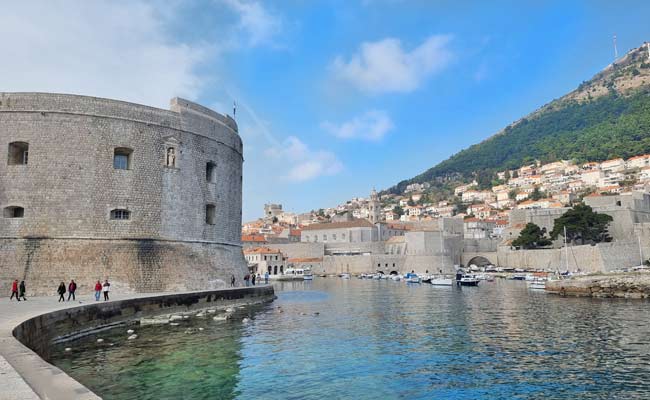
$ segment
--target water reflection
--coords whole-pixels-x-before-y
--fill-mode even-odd
[[[251,313],[251,323],[216,323],[210,320],[192,321],[191,325],[205,327],[204,331],[193,334],[172,327],[140,328],[141,338],[134,343],[127,342],[122,328],[115,336],[115,346],[99,348],[92,337],[83,344],[74,343],[75,354],[58,353],[55,363],[108,399],[189,398],[204,399],[227,398],[255,399],[390,398],[532,398],[561,399],[572,397],[589,399],[612,398],[638,399],[650,397],[650,388],[644,382],[650,371],[650,330],[646,321],[648,303],[636,301],[564,298],[529,292],[521,282],[498,281],[475,288],[462,289],[424,285],[410,286],[400,282],[328,278],[313,281],[277,283],[278,300]]]

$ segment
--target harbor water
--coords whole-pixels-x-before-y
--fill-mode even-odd
[[[647,301],[612,299],[564,298],[528,290],[523,282],[505,281],[483,282],[477,287],[438,287],[385,280],[317,278],[312,282],[289,282],[276,284],[277,299],[272,303],[236,311],[234,319],[216,322],[210,314],[181,321],[178,326],[165,325],[133,326],[139,338],[129,341],[125,326],[74,341],[56,345],[52,362],[105,399],[511,399],[650,399],[650,327]]]

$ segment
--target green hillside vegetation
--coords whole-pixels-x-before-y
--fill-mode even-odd
[[[650,152],[650,86],[646,85],[646,77],[650,78],[650,65],[644,62],[643,47],[632,51],[618,63],[598,74],[590,81],[582,83],[577,90],[543,107],[481,143],[471,146],[412,179],[403,181],[388,191],[395,193],[403,193],[404,188],[411,183],[431,182],[437,187],[448,185],[450,181],[459,182],[477,178],[481,187],[489,187],[497,171],[517,168],[537,160],[544,163],[565,159],[573,160],[577,162],[598,161],[619,157],[625,158]]]

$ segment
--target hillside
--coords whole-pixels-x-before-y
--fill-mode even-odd
[[[442,182],[467,180],[480,174],[490,176],[497,171],[517,168],[536,159],[544,163],[562,159],[571,159],[577,161],[600,161],[616,157],[626,158],[635,155],[650,152],[650,65],[647,46],[642,46],[632,50],[589,80],[584,82],[575,90],[515,122],[491,137],[456,154],[412,179],[404,180],[387,191],[400,194],[408,184],[430,182],[438,185]]]

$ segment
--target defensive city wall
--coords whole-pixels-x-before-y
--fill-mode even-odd
[[[53,294],[59,282],[75,279],[81,290],[87,290],[99,279],[110,279],[113,290],[131,292],[198,290],[223,287],[233,274],[240,283],[247,269],[241,250],[242,143],[234,120],[194,103],[178,98],[171,99],[170,111],[119,101],[84,96],[42,93],[0,93],[0,256],[0,288],[6,288],[13,279],[26,280],[29,294]]]

